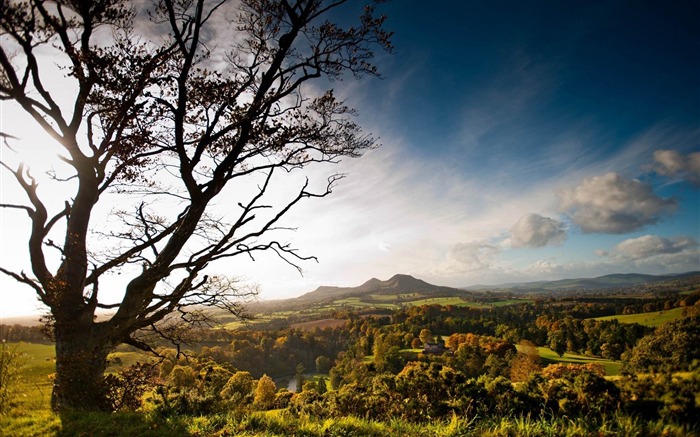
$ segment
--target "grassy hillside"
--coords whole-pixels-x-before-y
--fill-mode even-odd
[[[555,352],[548,348],[544,347],[537,347],[540,357],[545,365],[557,363],[572,364],[601,364],[605,370],[607,376],[615,376],[620,374],[621,362],[607,359],[600,357],[593,357],[575,354],[567,352],[560,358]]]
[[[668,310],[634,314],[608,316],[595,318],[594,320],[617,320],[621,323],[637,323],[641,325],[652,327],[656,327],[668,322],[682,318],[684,308],[681,307]]]

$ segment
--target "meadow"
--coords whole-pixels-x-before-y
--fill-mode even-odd
[[[566,352],[561,357],[549,348],[545,347],[538,347],[537,349],[541,360],[545,365],[548,364],[560,363],[565,364],[598,364],[602,365],[607,376],[619,376],[622,364],[620,361],[616,361],[598,357],[593,357]]]
[[[657,327],[668,322],[680,319],[683,315],[684,307],[678,307],[668,310],[631,314],[607,316],[594,318],[594,320],[616,320],[621,323],[637,323],[644,326],[653,327]]]

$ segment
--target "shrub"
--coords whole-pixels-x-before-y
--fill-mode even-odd
[[[18,345],[11,346],[6,344],[4,339],[0,346],[0,414],[4,414],[8,412],[11,406],[11,401],[14,394],[16,385],[20,378],[20,371],[26,362],[27,358],[26,354],[18,351]]]
[[[127,410],[133,411],[141,407],[143,394],[155,384],[154,379],[157,372],[156,365],[137,363],[116,374],[110,374],[105,377],[105,381],[108,387],[108,397],[111,403],[114,411]]]

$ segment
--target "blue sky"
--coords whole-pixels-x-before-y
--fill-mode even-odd
[[[357,286],[373,276],[384,280],[397,273],[407,273],[440,285],[463,286],[635,272],[661,274],[700,270],[700,4],[696,1],[663,2],[653,1],[443,1],[427,6],[425,1],[395,0],[378,7],[387,16],[386,27],[394,31],[395,54],[376,53],[383,79],[346,80],[331,83],[337,94],[358,110],[360,125],[381,139],[382,147],[358,159],[309,170],[308,175],[321,184],[332,171],[349,173],[329,198],[308,202],[289,216],[285,224],[299,229],[284,236],[305,254],[317,255],[320,263],[303,263],[303,276],[273,256],[235,260],[216,268],[261,286],[261,298],[293,297],[323,285]],[[2,264],[20,270],[24,262],[17,250],[26,227],[18,216],[2,211]],[[27,289],[24,294],[0,295],[0,316],[36,310],[35,300]],[[3,103],[1,120],[5,126],[15,125],[15,110]],[[11,198],[8,179],[3,179],[3,198]],[[2,277],[2,291],[18,287]]]
[[[515,2],[442,2],[440,8],[417,1],[393,1],[381,7],[388,17],[387,26],[395,32],[396,54],[380,57],[384,80],[345,84],[349,100],[361,110],[363,124],[381,137],[384,147],[353,164],[350,178],[366,203],[357,218],[388,254],[375,257],[377,276],[386,277],[392,270],[408,272],[441,284],[456,285],[599,275],[616,272],[673,273],[699,269],[700,199],[697,186],[700,169],[700,11],[697,2]],[[372,173],[377,180],[369,189],[361,173]]]

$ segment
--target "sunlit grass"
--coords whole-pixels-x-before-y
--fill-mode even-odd
[[[577,364],[600,364],[605,368],[606,375],[613,376],[620,374],[621,362],[607,359],[600,357],[594,357],[576,354],[567,352],[561,357],[549,348],[543,347],[538,347],[538,352],[544,364],[561,363],[570,364],[568,363]]]
[[[634,314],[608,316],[595,318],[594,320],[616,320],[622,323],[637,323],[641,325],[652,327],[656,327],[671,321],[677,320],[683,317],[683,307],[673,308],[674,309],[660,311]]]
[[[111,373],[116,372],[123,368],[131,366],[139,362],[142,363],[153,361],[154,357],[144,352],[134,351],[136,352],[114,352],[109,354],[108,358],[109,364],[106,372]]]

